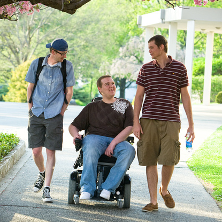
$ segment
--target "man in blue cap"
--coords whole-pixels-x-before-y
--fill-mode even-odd
[[[63,132],[63,116],[73,95],[73,86],[75,82],[73,67],[72,62],[65,60],[68,49],[68,43],[63,39],[55,39],[52,43],[46,44],[46,48],[50,48],[50,54],[46,56],[40,65],[40,58],[33,61],[30,66],[25,79],[28,83],[27,96],[29,112],[28,133],[28,147],[32,149],[34,161],[39,170],[38,179],[35,181],[33,189],[35,193],[42,189],[45,181],[45,185],[42,198],[44,202],[52,202],[52,199],[50,195],[50,185],[55,165],[55,150],[62,150]],[[44,163],[44,158],[42,152],[42,147],[46,147],[46,156],[47,154],[46,166]],[[62,73],[63,66],[65,71]],[[39,72],[39,66],[41,67]]]

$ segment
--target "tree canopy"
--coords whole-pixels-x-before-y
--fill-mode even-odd
[[[77,86],[82,87],[82,83],[87,84],[84,90],[88,90],[85,96],[93,95],[96,88],[96,79],[102,74],[108,73],[112,75],[120,89],[124,89],[130,85],[135,79],[139,68],[143,62],[144,40],[139,41],[144,30],[137,27],[137,15],[147,14],[170,6],[166,4],[166,0],[152,0],[148,1],[136,0],[95,0],[89,2],[78,10],[73,15],[64,13],[60,10],[42,6],[44,9],[37,13],[37,9],[30,15],[18,13],[18,19],[15,23],[7,20],[0,20],[0,54],[1,58],[0,65],[0,83],[7,83],[11,81],[12,71],[16,69],[19,65],[30,59],[33,55],[37,57],[46,55],[49,51],[45,48],[45,44],[50,42],[56,38],[63,38],[69,43],[69,52],[66,58],[73,63],[76,80],[78,81]],[[205,51],[206,34],[195,32],[195,57],[204,57]],[[180,57],[175,58],[183,62],[185,53],[186,35],[186,31],[182,30],[178,31],[177,39],[178,45],[177,53],[180,53]],[[220,34],[215,34],[214,56],[220,55],[222,51],[220,42],[222,37]],[[155,29],[155,34],[161,34],[168,38],[168,29]],[[222,8],[222,4],[219,2],[209,3],[206,7]],[[184,0],[181,4],[194,7],[194,0]]]
[[[40,9],[40,5],[44,5],[58,10],[69,14],[73,14],[77,11],[76,10],[83,6],[85,4],[91,1],[92,0],[50,0],[52,1],[44,0],[35,0],[25,1],[5,0],[1,0],[0,3],[0,19],[4,19],[13,20],[12,18],[13,16],[17,16],[18,12],[23,14],[23,13],[27,12],[28,14],[32,14],[34,10],[38,10]],[[204,6],[209,2],[207,1],[213,2],[217,0],[193,0],[193,1],[195,5]],[[181,4],[176,1],[168,0],[164,0],[170,7],[174,7],[179,4]],[[151,1],[149,0],[136,0],[139,1]],[[134,0],[129,0],[129,4],[132,1]],[[156,1],[159,3],[159,0]]]
[[[29,5],[30,6],[26,5],[28,1],[35,8],[36,5],[42,4],[49,7],[65,12],[69,14],[74,14],[78,8],[82,7],[85,4],[91,0],[50,0],[52,1],[46,0],[35,0],[25,1],[5,0],[1,0],[0,3],[0,19],[10,19],[10,17],[14,14],[10,14],[17,11],[15,10],[19,10],[22,13],[20,10],[22,8],[25,12],[25,9],[30,12],[32,12],[34,9]],[[37,9],[39,7],[38,5]]]

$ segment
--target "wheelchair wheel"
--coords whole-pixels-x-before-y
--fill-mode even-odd
[[[70,175],[69,182],[68,197],[68,204],[74,204],[74,196],[76,189],[76,181],[72,180]]]
[[[130,208],[130,204],[131,192],[131,183],[127,184],[125,184],[124,187],[124,201],[123,208]]]
[[[124,200],[123,199],[119,199],[118,198],[117,203],[118,208],[123,208],[124,204]]]

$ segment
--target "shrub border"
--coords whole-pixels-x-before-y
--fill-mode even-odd
[[[0,182],[5,176],[18,160],[22,157],[25,152],[26,148],[25,143],[24,141],[20,140],[17,146],[7,155],[0,161]]]

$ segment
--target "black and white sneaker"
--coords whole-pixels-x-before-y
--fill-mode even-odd
[[[50,188],[49,187],[45,187],[43,190],[43,194],[42,198],[43,202],[45,202],[52,203],[53,201],[50,195]]]
[[[45,176],[45,170],[43,173],[39,173],[39,175],[37,179],[34,184],[33,190],[35,191],[33,192],[39,192],[42,188],[44,184]]]

